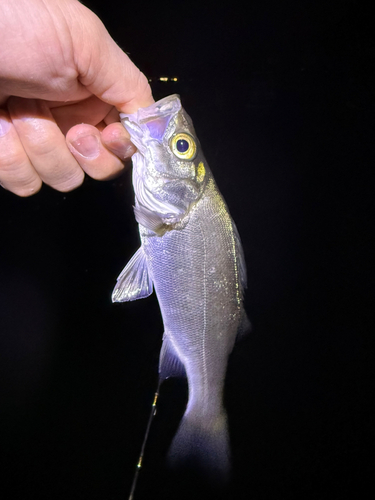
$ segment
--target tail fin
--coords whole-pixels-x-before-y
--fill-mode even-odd
[[[219,413],[210,417],[199,415],[199,413],[190,412],[186,412],[181,422],[170,448],[168,459],[170,466],[174,468],[186,468],[197,472],[202,475],[205,479],[212,483],[224,483],[229,480],[230,470],[230,449],[226,414],[223,408]]]

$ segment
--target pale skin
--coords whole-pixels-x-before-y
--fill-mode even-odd
[[[76,0],[0,0],[0,30],[2,42],[0,53],[0,185],[19,196],[29,196],[38,192],[44,183],[61,192],[73,190],[83,182],[85,173],[95,179],[101,180],[115,177],[124,167],[124,162],[136,151],[123,127],[119,122],[118,111],[133,113],[139,108],[148,106],[154,102],[147,79],[112,39],[97,16]]]

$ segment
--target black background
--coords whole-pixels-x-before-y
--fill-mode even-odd
[[[322,499],[362,497],[374,466],[371,451],[374,436],[370,408],[373,401],[372,378],[373,311],[370,306],[370,257],[374,123],[374,47],[372,18],[358,2],[273,2],[227,3],[220,6],[206,2],[86,2],[101,18],[114,38],[148,77],[178,76],[178,83],[152,82],[155,99],[178,92],[194,124],[209,163],[241,234],[248,267],[246,305],[254,331],[236,347],[230,359],[225,397],[233,451],[233,480],[226,490],[213,490],[194,479],[176,475],[164,467],[165,455],[184,408],[186,393],[184,382],[170,380],[163,386],[135,498]],[[111,304],[110,297],[117,276],[139,245],[136,225],[132,212],[133,194],[130,168],[114,181],[98,182],[87,178],[81,188],[65,195],[44,186],[39,194],[23,200],[3,190],[0,194],[1,231],[0,242],[0,430],[2,499],[127,499],[157,380],[157,364],[163,328],[156,297],[128,304]]]

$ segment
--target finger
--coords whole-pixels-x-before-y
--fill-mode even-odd
[[[107,125],[112,124],[110,123],[120,122],[120,118],[119,113],[115,107],[112,107],[108,114],[105,116],[104,121],[106,124]]]
[[[100,122],[113,112],[113,106],[101,100],[93,94],[92,96],[80,102],[65,105],[61,105],[57,107],[50,108],[53,117],[64,135],[67,133],[70,128],[79,123],[84,123],[96,126]],[[117,121],[119,120],[117,111],[115,110],[117,114]]]
[[[113,123],[104,128],[101,134],[101,138],[102,142],[105,146],[108,149],[122,160],[128,159],[136,152],[136,148],[130,140],[129,135],[121,123]]]
[[[55,189],[63,192],[72,190],[80,185],[84,178],[84,173],[68,149],[63,134],[55,122],[47,105],[43,100],[25,99],[17,97],[11,97],[8,102],[8,108],[15,128],[30,161],[42,180]]]
[[[79,8],[85,9],[85,14],[80,20],[85,19],[86,23],[83,27],[81,22],[75,24],[71,32],[76,64],[79,75],[79,81],[88,89],[102,100],[111,104],[125,113],[133,113],[140,107],[145,107],[150,105],[154,102],[148,80],[113,40],[99,18],[84,6],[80,4]],[[86,43],[88,33],[90,33],[91,44]]]
[[[9,114],[4,110],[0,110],[0,182],[3,187],[17,195],[25,197],[34,194],[40,190],[42,182],[39,176],[33,167],[23,147],[16,130],[11,121]]]
[[[91,177],[98,180],[103,180],[112,178],[122,171],[124,167],[123,163],[116,154],[112,153],[102,144],[100,132],[93,126],[86,124],[81,124],[73,127],[69,130],[66,137],[66,141],[71,152],[83,170]]]

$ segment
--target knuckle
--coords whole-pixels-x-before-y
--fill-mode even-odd
[[[18,170],[20,165],[25,164],[26,156],[23,151],[13,152],[9,150],[0,150],[0,171],[6,173],[12,172]]]
[[[33,144],[28,145],[29,149],[31,150],[32,154],[41,158],[47,158],[53,161],[53,160],[58,158],[60,152],[53,140],[48,137],[39,137],[37,141]]]
[[[73,190],[81,186],[84,180],[85,174],[81,169],[77,169],[74,173],[60,178],[58,182],[49,183],[50,186],[56,190],[62,192],[68,192]]]
[[[146,96],[152,96],[152,92],[151,87],[149,83],[148,79],[144,73],[140,71],[139,73],[138,80],[138,87],[141,92]]]
[[[29,197],[39,192],[42,186],[42,183],[40,179],[37,179],[32,182],[25,185],[20,185],[14,186],[12,185],[5,188],[20,197]]]
[[[38,192],[42,186],[42,182],[36,171],[35,171],[24,152],[8,152],[0,151],[0,176],[2,184],[4,188],[20,197],[28,197]]]

